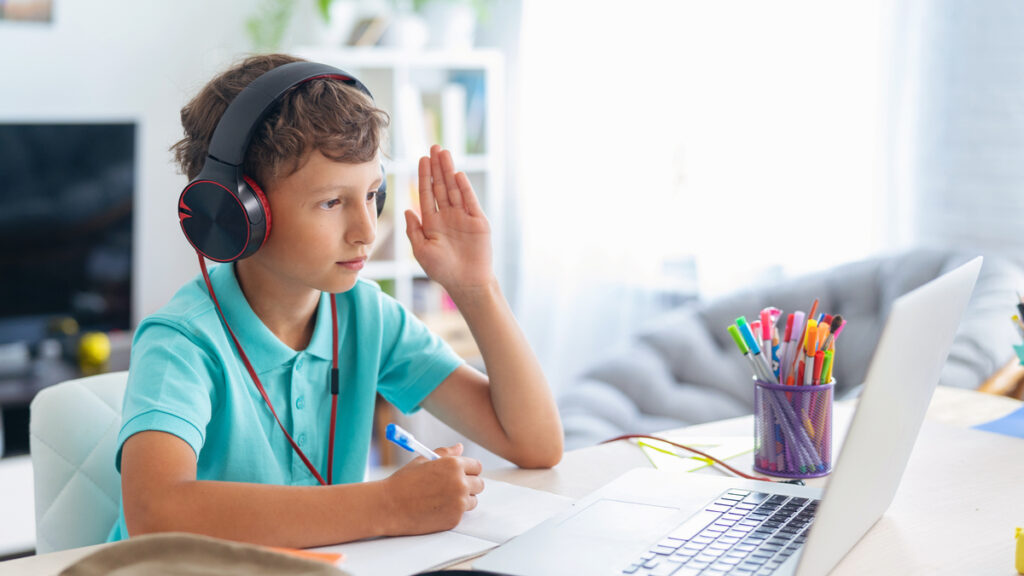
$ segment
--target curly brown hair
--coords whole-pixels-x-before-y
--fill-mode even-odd
[[[364,93],[336,79],[321,78],[308,81],[290,89],[264,117],[254,133],[245,155],[243,171],[264,187],[279,178],[288,176],[298,170],[304,157],[315,149],[336,162],[361,163],[373,160],[383,143],[390,119],[387,113],[377,108]],[[263,73],[287,63],[304,60],[284,54],[269,54],[248,57],[213,79],[180,111],[185,137],[170,147],[181,170],[191,181],[198,175],[205,161],[214,130],[228,105],[242,90]]]

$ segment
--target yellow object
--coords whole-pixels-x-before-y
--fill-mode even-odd
[[[109,337],[104,332],[90,332],[83,335],[79,341],[78,352],[79,365],[83,372],[90,373],[101,371],[110,358],[111,348]]]
[[[811,438],[814,438],[815,436],[814,428],[812,423],[808,416],[805,413],[803,416],[803,422],[804,426],[808,433]]]
[[[50,321],[50,330],[55,333],[66,336],[73,336],[79,332],[79,325],[75,319],[71,317],[59,317]]]
[[[1024,574],[1024,529],[1017,527],[1015,532],[1016,546],[1016,551],[1015,568],[1019,574]]]

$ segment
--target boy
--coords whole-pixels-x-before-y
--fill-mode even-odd
[[[272,224],[264,244],[255,254],[209,271],[210,290],[201,276],[183,287],[163,309],[142,321],[135,336],[117,460],[122,478],[122,511],[109,539],[160,531],[184,531],[267,545],[309,547],[378,536],[426,533],[453,528],[483,489],[480,462],[461,456],[461,445],[438,449],[440,460],[417,458],[385,480],[364,483],[374,396],[378,392],[406,413],[422,407],[489,450],[523,467],[553,467],[562,457],[562,431],[555,404],[537,362],[500,291],[492,271],[489,226],[465,173],[455,173],[450,153],[436,146],[419,162],[420,214],[405,212],[412,252],[426,273],[446,289],[466,319],[482,353],[489,377],[466,365],[415,318],[373,284],[357,278],[376,238],[376,194],[383,177],[377,150],[388,119],[364,93],[332,77],[308,80],[290,89],[256,127],[245,154],[244,172],[264,190]],[[203,167],[214,129],[231,99],[267,71],[298,59],[281,55],[252,56],[210,82],[181,112],[186,137],[174,146],[176,158],[191,180]],[[335,339],[339,380],[336,416],[332,416],[327,382]],[[252,364],[249,372],[226,331],[228,325]],[[328,421],[339,442],[329,457]]]

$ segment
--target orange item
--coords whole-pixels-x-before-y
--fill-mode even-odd
[[[828,323],[823,322],[818,324],[816,337],[817,339],[817,350],[824,350],[824,344],[827,339],[830,332],[830,327]]]
[[[281,547],[272,547],[266,547],[273,551],[297,557],[320,561],[332,565],[337,565],[344,561],[345,556],[341,553],[335,553],[315,552],[307,550]]]
[[[808,320],[804,342],[806,356],[813,358],[817,350],[817,322],[812,319]]]

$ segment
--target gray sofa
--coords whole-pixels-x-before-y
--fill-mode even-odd
[[[673,310],[636,334],[629,343],[580,375],[558,398],[568,449],[590,445],[624,433],[645,433],[752,413],[754,396],[749,365],[737,350],[725,328],[742,314],[753,320],[765,306],[776,306],[788,313],[798,309],[806,312],[815,298],[820,299],[819,311],[842,314],[848,322],[839,339],[834,370],[838,398],[854,395],[860,388],[892,300],[972,258],[975,254],[935,250],[916,250],[842,265],[827,271],[782,282],[767,288],[743,291],[711,301],[698,302]],[[1014,355],[1010,345],[1019,341],[1008,317],[1015,312],[1016,290],[1024,290],[1024,271],[1013,261],[987,256],[940,380],[940,385],[974,389]]]

